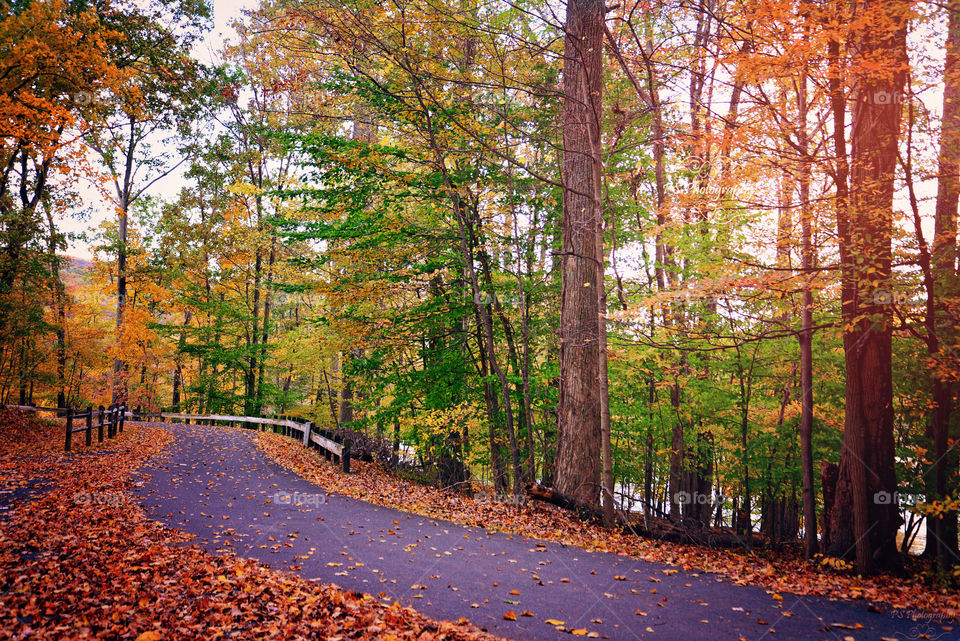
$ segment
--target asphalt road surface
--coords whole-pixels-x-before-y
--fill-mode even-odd
[[[714,574],[692,572],[609,553],[590,553],[580,548],[497,533],[415,515],[332,494],[272,462],[256,448],[253,432],[239,429],[173,425],[174,444],[138,470],[137,496],[153,518],[197,536],[196,543],[214,552],[228,551],[298,572],[304,577],[402,602],[433,618],[455,620],[465,617],[490,633],[517,640],[570,639],[557,626],[618,640],[709,641],[769,640],[878,641],[882,639],[960,641],[960,625],[907,611],[871,612],[864,601],[847,602],[782,594],[782,601],[762,588],[734,585]],[[514,622],[503,617],[511,611],[517,616]]]

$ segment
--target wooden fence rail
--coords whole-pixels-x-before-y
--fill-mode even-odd
[[[88,448],[92,444],[94,424],[94,418],[97,417],[97,439],[99,444],[104,441],[105,429],[107,438],[115,438],[118,434],[123,432],[125,419],[127,414],[125,405],[112,405],[105,410],[101,404],[96,411],[90,405],[84,410],[76,410],[70,407],[66,408],[33,408],[40,411],[55,411],[66,418],[64,451],[71,452],[73,445],[73,433],[85,432],[85,444]],[[75,426],[78,422],[82,423],[79,427]]]
[[[308,421],[291,417],[267,418],[213,414],[204,415],[168,412],[148,412],[132,411],[125,405],[112,405],[105,410],[102,405],[96,410],[89,406],[85,409],[40,407],[32,406],[6,406],[28,412],[54,412],[59,417],[66,417],[65,442],[65,451],[71,451],[73,443],[73,433],[85,432],[85,445],[91,446],[95,418],[98,442],[103,442],[105,428],[107,438],[113,438],[122,431],[126,420],[141,422],[156,419],[163,421],[204,422],[209,425],[217,423],[252,425],[262,432],[268,425],[276,432],[288,437],[296,437],[306,447],[312,447],[321,451],[327,460],[339,464],[345,473],[350,473],[351,461],[351,440],[324,429],[318,428]]]
[[[141,421],[156,419],[163,421],[182,421],[188,424],[192,421],[212,425],[216,423],[239,424],[246,426],[253,426],[260,432],[272,426],[273,431],[288,437],[294,437],[306,447],[312,447],[322,451],[326,459],[340,464],[343,472],[350,473],[351,461],[351,442],[349,438],[343,439],[330,431],[318,428],[308,421],[289,417],[267,418],[213,414],[193,414],[166,412],[129,412],[125,414],[130,420]]]

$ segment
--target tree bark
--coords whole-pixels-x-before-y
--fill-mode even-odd
[[[854,35],[856,51],[851,69],[883,67],[868,74],[858,73],[852,120],[849,205],[837,221],[842,268],[841,302],[844,337],[846,380],[845,425],[832,527],[831,556],[850,557],[853,550],[859,572],[867,575],[878,569],[900,569],[901,563],[894,539],[900,522],[896,496],[894,457],[892,386],[892,326],[891,293],[885,290],[891,277],[894,173],[897,159],[902,96],[905,83],[907,2],[900,0],[867,0],[856,9],[889,26],[885,29],[864,29]]]
[[[801,163],[799,180],[802,246],[801,254],[802,288],[801,329],[799,336],[801,380],[801,404],[800,437],[805,557],[810,560],[818,551],[816,508],[816,498],[814,480],[812,437],[814,420],[813,413],[813,355],[812,350],[813,328],[813,299],[812,284],[814,261],[814,249],[812,239],[812,215],[810,199],[810,174],[809,143],[807,129],[808,102],[807,95],[807,72],[805,63],[798,91],[798,140],[801,156]]]
[[[599,0],[568,0],[566,16],[563,79],[564,95],[562,125],[563,131],[563,225],[560,328],[560,390],[558,412],[558,448],[556,464],[556,487],[560,493],[595,511],[599,511],[601,428],[599,310],[598,287],[602,287],[601,245],[602,241],[601,194],[601,134],[602,48],[604,32],[604,3]]]
[[[944,74],[943,112],[938,163],[938,186],[935,215],[935,230],[932,257],[934,288],[933,294],[934,340],[927,343],[934,350],[933,359],[950,360],[949,346],[956,344],[956,303],[951,310],[944,301],[956,300],[958,289],[957,268],[957,217],[960,198],[960,0],[951,0],[946,7],[949,15]],[[950,454],[948,447],[954,404],[956,384],[935,373],[933,387],[934,408],[931,414],[930,429],[933,445],[933,487],[935,500],[944,500],[949,494],[950,479],[957,473],[957,453]],[[957,510],[950,510],[928,520],[928,546],[934,545],[940,566],[946,569],[959,562]]]
[[[605,288],[601,274],[601,281],[598,290],[600,295],[599,310],[599,343],[600,347],[599,362],[599,378],[601,410],[602,500],[603,523],[606,528],[613,528],[615,521],[615,506],[611,425],[607,363],[607,334],[606,315],[607,305]],[[598,235],[599,241],[602,242],[602,235]]]

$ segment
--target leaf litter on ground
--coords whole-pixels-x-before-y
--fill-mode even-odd
[[[0,486],[18,487],[40,477],[49,480],[45,491],[18,504],[0,524],[0,638],[61,640],[66,638],[129,639],[136,641],[211,639],[353,639],[478,641],[495,639],[461,618],[457,623],[435,621],[397,603],[383,603],[375,597],[307,580],[291,572],[271,569],[261,563],[227,554],[212,554],[190,543],[190,536],[151,520],[128,493],[132,483],[130,476],[142,461],[167,447],[174,437],[160,425],[132,424],[115,440],[64,454],[61,424],[6,414],[0,416]]]

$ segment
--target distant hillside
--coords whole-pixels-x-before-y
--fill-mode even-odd
[[[71,256],[67,256],[61,266],[61,277],[65,285],[68,289],[76,286],[87,279],[94,265],[91,260]]]

